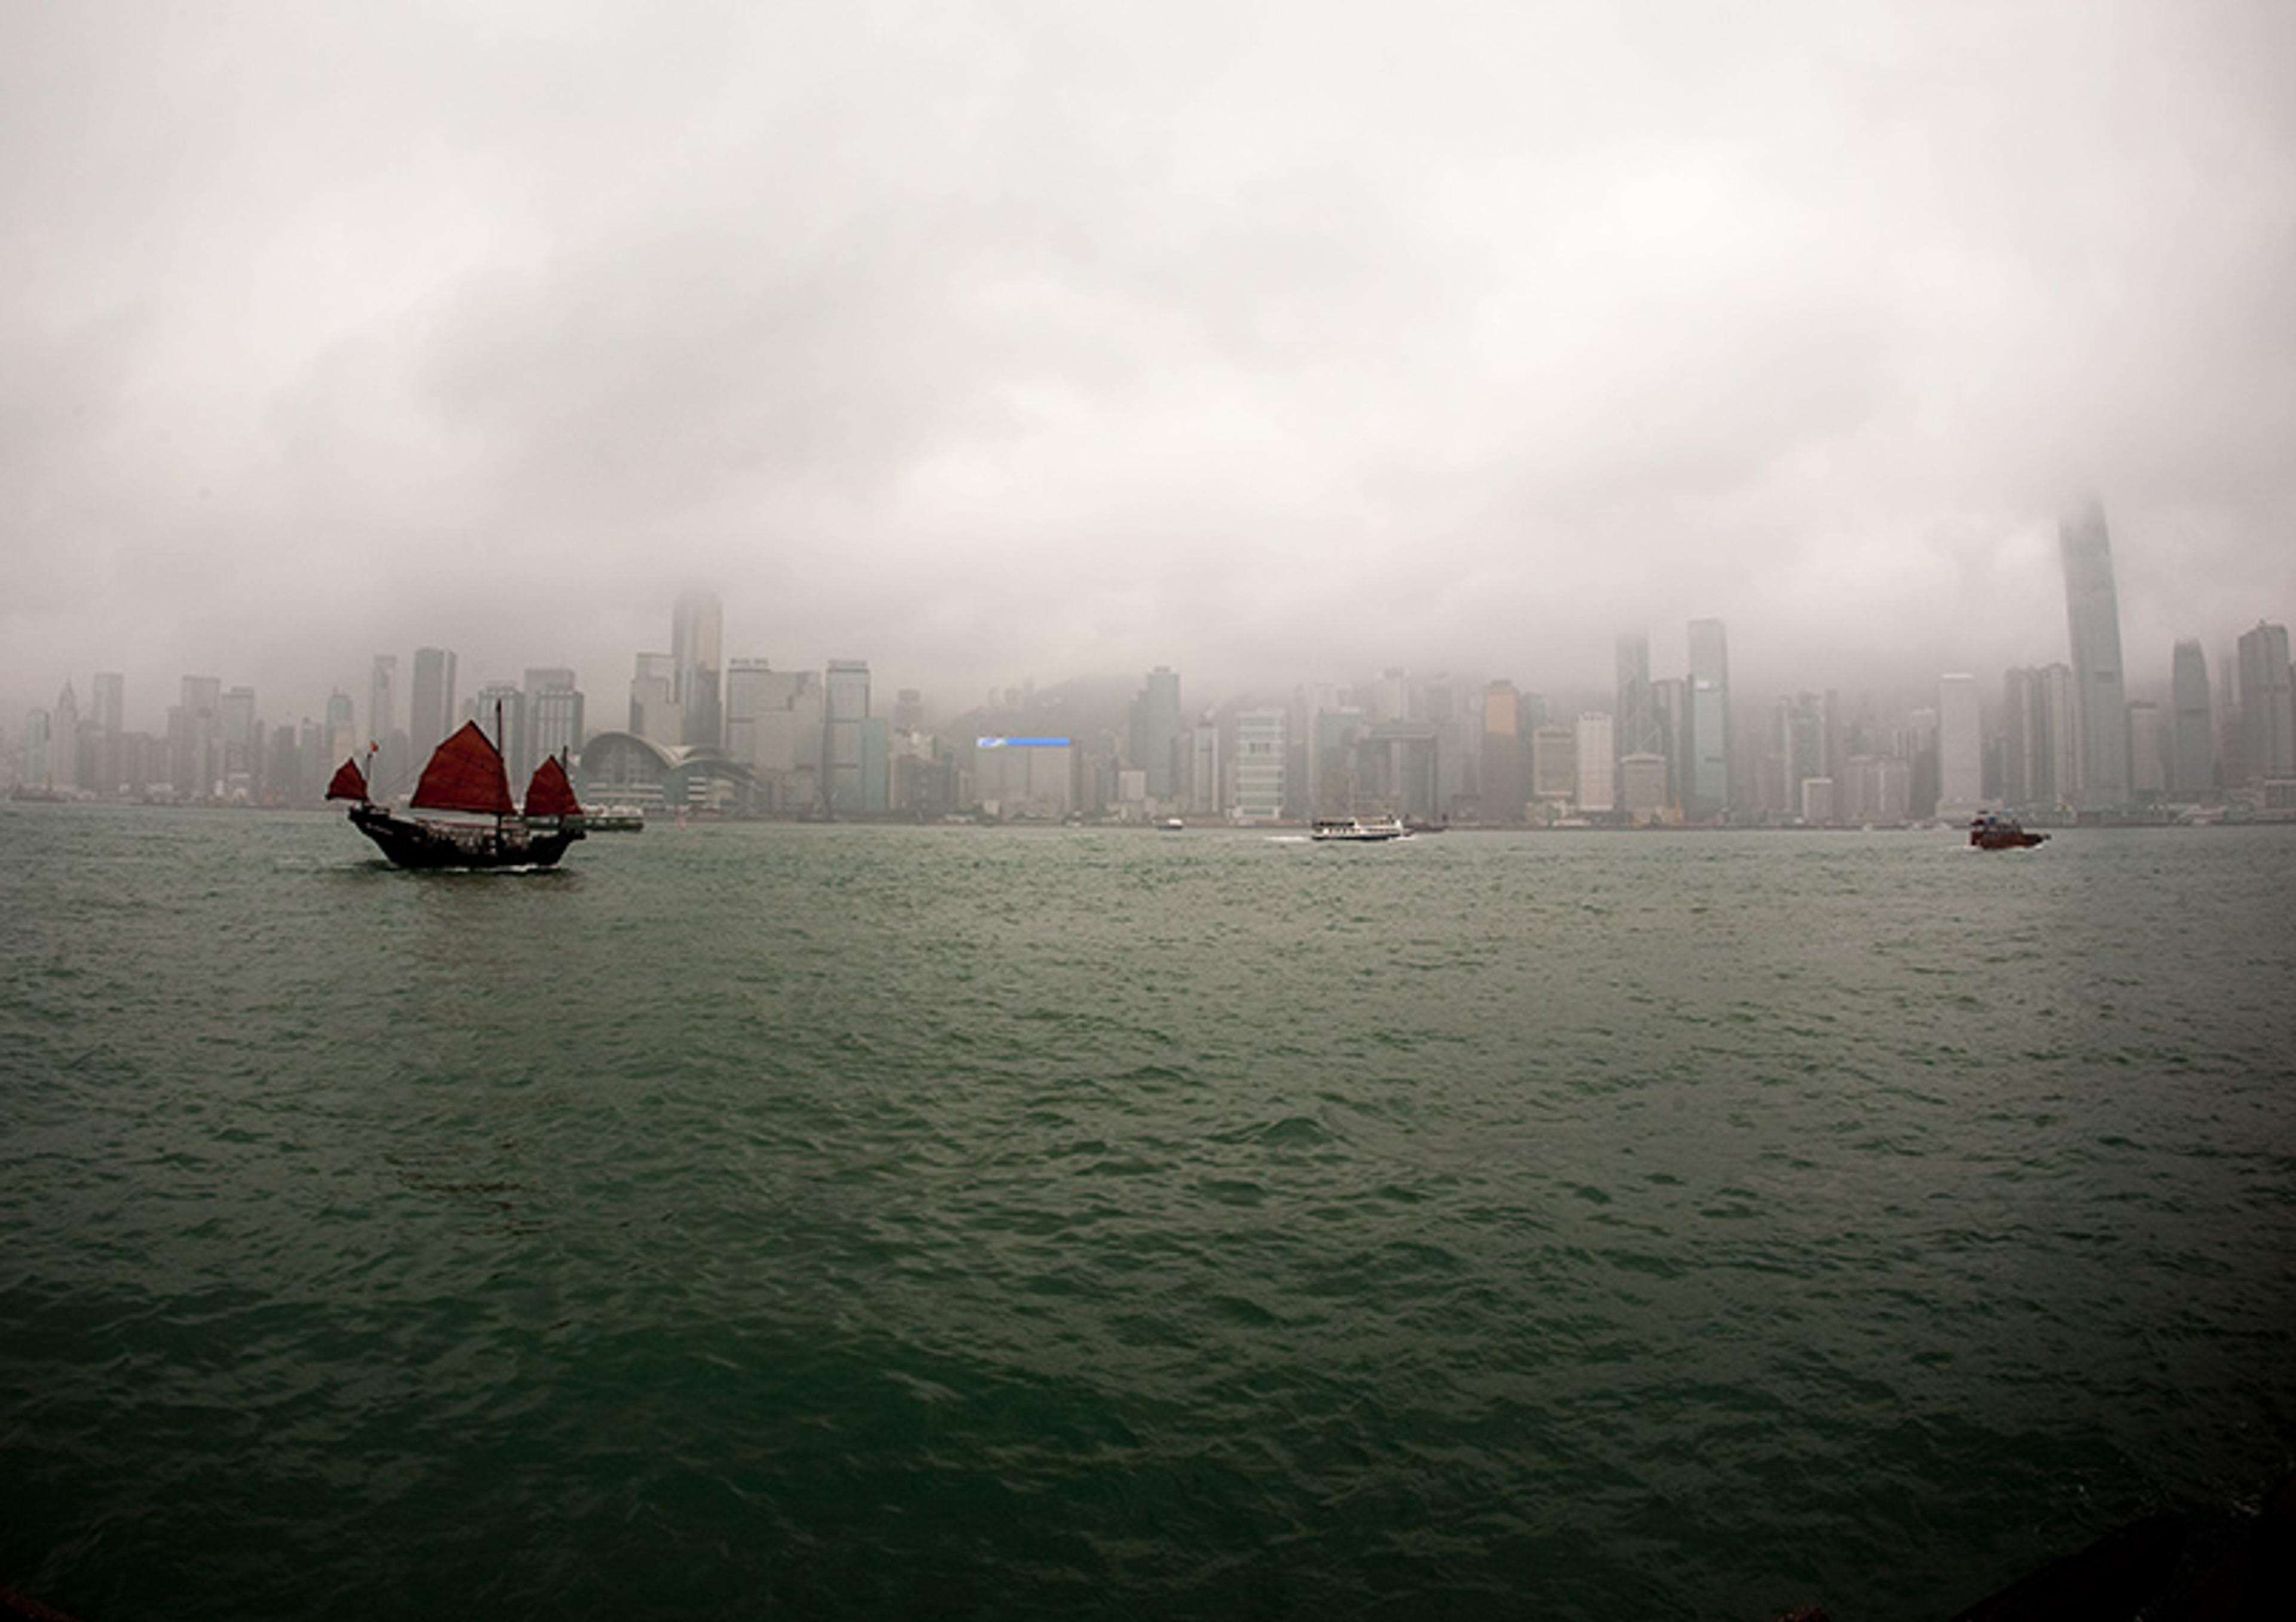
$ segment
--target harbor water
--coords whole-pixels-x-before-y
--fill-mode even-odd
[[[1935,1618],[2148,1511],[2231,1519],[2296,1454],[2296,827],[2066,831],[2032,852],[1975,853],[1951,833],[1461,835],[1344,848],[1248,831],[698,825],[589,839],[548,875],[398,873],[338,816],[0,805],[0,1582],[94,1622],[310,1617],[1762,1618],[1816,1601],[1844,1620]]]

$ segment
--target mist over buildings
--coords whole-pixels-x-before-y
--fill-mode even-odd
[[[849,655],[957,711],[994,686],[1172,665],[1196,695],[1412,667],[1603,689],[1617,631],[1647,628],[1657,668],[1681,672],[1688,620],[1726,621],[1739,689],[1908,685],[2066,657],[2057,516],[2092,490],[2110,509],[2130,690],[2166,686],[2175,638],[2209,648],[2296,605],[2296,108],[2284,92],[2296,15],[2276,4],[1373,6],[1369,5],[456,7],[8,6],[0,29],[0,698],[14,716],[97,670],[126,672],[129,725],[152,727],[187,671],[254,686],[270,714],[315,713],[383,650],[459,649],[465,688],[554,665],[616,696],[687,589],[722,597],[726,654],[805,670]]]

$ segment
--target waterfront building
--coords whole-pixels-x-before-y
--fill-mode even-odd
[[[1575,724],[1573,737],[1575,800],[1580,812],[1591,815],[1610,814],[1616,807],[1616,759],[1614,718],[1604,712],[1590,712],[1580,714]]]
[[[2292,702],[2289,633],[2284,625],[2261,622],[2238,638],[2239,710],[2244,780],[2251,785],[2296,778],[2296,702]]]
[[[1800,783],[1800,801],[1798,810],[1800,822],[1811,827],[1830,827],[1838,820],[1835,779],[1829,776],[1806,778]]]
[[[1070,738],[1061,737],[1013,737],[995,734],[975,739],[972,769],[973,798],[985,816],[1007,819],[1056,821],[1064,819],[1077,809],[1077,752]]]
[[[1574,803],[1578,785],[1575,729],[1554,722],[1535,728],[1531,737],[1531,795],[1549,817]]]
[[[1350,752],[1353,801],[1346,811],[1381,811],[1401,818],[1433,819],[1440,815],[1439,728],[1423,720],[1391,720],[1357,728]]]
[[[379,654],[373,656],[371,669],[366,720],[367,741],[381,745],[397,729],[396,711],[397,658],[395,655]]]
[[[2155,801],[2166,793],[2168,783],[2169,729],[2161,706],[2152,701],[2139,700],[2129,703],[2128,719],[2130,746],[2131,792],[2139,803]]]
[[[68,795],[81,787],[78,768],[79,714],[75,690],[68,679],[60,692],[55,704],[48,718],[49,737],[49,786]]]
[[[636,655],[630,690],[628,732],[660,745],[680,745],[685,735],[684,712],[676,697],[676,662],[671,655],[642,652]]]
[[[222,797],[234,803],[250,803],[259,795],[262,779],[262,731],[256,712],[256,695],[250,687],[242,686],[225,690],[220,698],[218,729],[221,749]]]
[[[2186,800],[2210,794],[2216,786],[2215,737],[2206,657],[2198,640],[2186,639],[2177,642],[2172,655],[2169,786],[2171,793]]]
[[[2001,798],[2005,805],[2014,807],[2040,805],[2054,800],[2048,789],[2047,725],[2041,672],[2030,667],[2013,667],[2005,673],[2001,737]]]
[[[221,682],[217,677],[182,677],[179,705],[170,712],[170,744],[173,761],[173,785],[176,799],[184,802],[205,802],[216,795],[221,772],[220,729]]]
[[[1496,680],[1486,685],[1481,700],[1480,803],[1481,821],[1494,826],[1521,822],[1527,798],[1518,691],[1510,681]]]
[[[53,787],[52,717],[47,711],[34,708],[26,713],[20,749],[17,784],[28,791],[45,792]]]
[[[1691,774],[1689,750],[1689,685],[1685,678],[1660,678],[1652,682],[1652,707],[1661,736],[1660,753],[1664,753],[1668,767],[1667,805],[1677,810],[1684,805]]]
[[[1669,805],[1667,795],[1668,764],[1663,754],[1639,751],[1621,756],[1619,763],[1620,808],[1631,826],[1642,826],[1666,820]]]
[[[2118,606],[2108,531],[2101,504],[2093,500],[2080,512],[2061,521],[2061,552],[2067,597],[2075,737],[2072,803],[2082,810],[2106,810],[2127,803],[2130,796],[2129,755]]]
[[[434,647],[417,648],[413,669],[408,738],[413,753],[423,759],[455,729],[456,661],[453,651]]]
[[[1726,817],[1734,804],[1731,758],[1726,635],[1723,622],[1714,618],[1691,621],[1688,627],[1689,675],[1688,716],[1690,773],[1685,808],[1693,819],[1707,820]]]
[[[1181,721],[1181,694],[1179,675],[1167,667],[1158,666],[1148,674],[1135,703],[1132,718],[1132,765],[1145,773],[1147,798],[1152,802],[1169,802],[1176,797]]]
[[[1980,703],[1975,677],[1963,672],[1942,675],[1939,682],[1938,731],[1939,787],[1936,816],[1946,821],[1965,821],[1983,807],[1983,745]]]
[[[585,740],[586,697],[578,687],[575,671],[566,667],[527,668],[523,682],[527,724],[522,753],[512,765],[513,781],[522,784],[548,755],[570,762]]]
[[[515,683],[499,680],[481,685],[471,702],[469,716],[496,745],[506,765],[527,759],[529,722],[525,692]],[[513,789],[523,788],[522,781],[513,780]]]
[[[366,760],[366,752],[358,745],[351,698],[338,687],[332,690],[324,708],[322,735],[324,746],[312,769],[317,778],[310,797],[317,799],[328,775],[346,759]]]
[[[1897,756],[1858,754],[1849,757],[1843,775],[1837,782],[1836,809],[1842,820],[1859,824],[1898,825],[1909,820],[1912,773],[1911,762]]]
[[[1648,637],[1641,631],[1618,635],[1615,646],[1615,699],[1616,742],[1620,757],[1638,753],[1664,754],[1664,738],[1650,676]]]
[[[1188,769],[1185,782],[1185,805],[1187,815],[1208,817],[1218,815],[1222,808],[1221,755],[1219,730],[1214,724],[1200,724],[1188,731],[1186,748]]]
[[[125,729],[124,707],[124,676],[118,672],[97,672],[94,679],[91,717],[98,729],[108,734],[116,735]]]
[[[825,678],[824,786],[830,811],[839,814],[859,814],[867,811],[865,722],[870,716],[870,671],[865,660],[830,660]]]
[[[669,741],[713,749],[723,746],[723,717],[720,679],[723,665],[722,608],[715,593],[692,590],[679,597],[673,615],[671,660],[674,700],[677,705],[682,733]]]
[[[1287,717],[1283,708],[1267,707],[1243,710],[1236,712],[1233,782],[1234,816],[1240,821],[1265,823],[1277,821],[1284,816],[1286,804]]]
[[[788,814],[815,810],[820,805],[824,740],[824,698],[822,682],[814,671],[771,671],[763,660],[734,662],[741,671],[738,690],[730,670],[728,684],[729,737],[734,735],[734,716],[739,713],[745,748],[729,752],[734,762],[747,766],[753,774],[760,810]]]

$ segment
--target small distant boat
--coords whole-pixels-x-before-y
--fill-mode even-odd
[[[1365,819],[1354,817],[1315,819],[1310,831],[1311,841],[1324,843],[1378,843],[1408,839],[1414,836],[1411,829],[1391,815]]]
[[[2038,845],[2048,839],[2046,833],[2028,833],[2014,819],[1980,811],[1969,825],[1969,843],[1972,847],[1991,851],[2028,848]]]
[[[602,807],[584,807],[582,814],[587,832],[595,833],[643,831],[645,826],[645,816],[642,807],[631,805],[610,805]]]
[[[555,864],[572,843],[586,836],[583,812],[562,766],[554,757],[545,757],[529,785],[522,809],[512,802],[507,770],[495,745],[473,720],[438,746],[422,774],[409,809],[455,813],[487,820],[462,821],[399,815],[371,801],[367,782],[355,760],[346,760],[329,785],[326,798],[353,801],[348,819],[398,867],[415,869],[545,868]]]
[[[1162,819],[1157,825],[1160,832],[1179,832],[1185,830],[1185,822],[1180,817],[1169,817]]]

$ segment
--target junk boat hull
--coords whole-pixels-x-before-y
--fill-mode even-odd
[[[327,798],[352,801],[348,821],[376,844],[393,865],[410,869],[526,869],[554,867],[572,843],[586,836],[581,808],[560,761],[546,756],[536,769],[522,807],[512,802],[501,754],[473,720],[439,745],[425,767],[411,802],[413,811],[441,811],[483,820],[458,821],[398,816],[372,800],[365,778],[355,760],[345,761],[328,786]]]
[[[394,866],[414,869],[475,869],[554,867],[571,844],[586,836],[579,823],[562,824],[554,828],[537,828],[521,820],[505,820],[500,827],[454,824],[398,817],[379,807],[365,803],[350,808],[349,821],[373,842]]]

